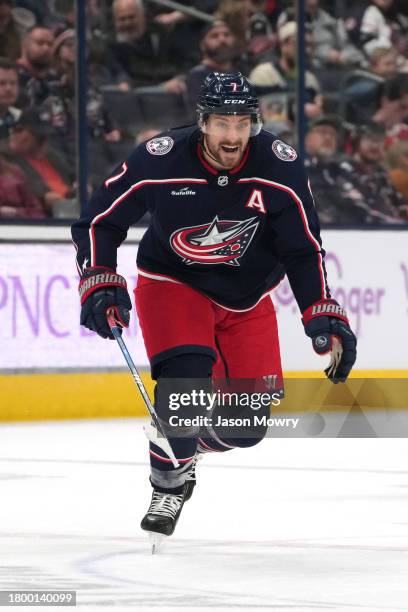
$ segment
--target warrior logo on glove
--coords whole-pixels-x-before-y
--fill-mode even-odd
[[[107,320],[107,311],[113,309],[115,320],[120,327],[128,327],[130,318],[129,312],[132,306],[127,289],[126,279],[114,271],[107,268],[99,267],[87,268],[81,279],[79,286],[79,293],[81,301],[81,312],[80,323],[100,336],[104,338],[114,339],[113,335]]]
[[[356,338],[349,325],[346,312],[334,299],[318,301],[304,311],[302,319],[306,334],[311,338],[314,351],[320,355],[331,354],[331,361],[325,372],[328,378],[334,383],[345,382],[356,360]]]

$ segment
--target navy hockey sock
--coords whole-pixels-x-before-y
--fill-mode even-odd
[[[175,494],[181,494],[189,471],[192,467],[197,448],[196,429],[187,427],[176,430],[169,427],[169,419],[177,413],[178,417],[183,415],[183,408],[171,411],[171,398],[179,397],[183,394],[189,394],[211,384],[211,372],[213,360],[206,355],[196,354],[182,354],[163,361],[158,367],[158,379],[155,391],[155,405],[157,413],[169,435],[169,441],[174,453],[180,464],[180,468],[175,468],[164,452],[153,443],[150,443],[151,482],[155,489],[163,492],[170,491]],[[193,416],[184,409],[184,415]],[[172,432],[178,435],[172,437]]]

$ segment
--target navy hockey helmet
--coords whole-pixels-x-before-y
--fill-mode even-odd
[[[258,135],[262,127],[262,122],[259,104],[254,88],[246,78],[240,73],[224,73],[212,72],[207,76],[203,82],[197,104],[197,110],[198,124],[203,133],[205,130],[205,123],[210,114],[233,115],[250,115],[251,119],[251,136]]]

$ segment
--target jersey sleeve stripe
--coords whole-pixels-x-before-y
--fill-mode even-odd
[[[245,178],[237,180],[240,183],[246,183],[255,182],[267,185],[283,191],[289,194],[296,204],[300,214],[306,235],[316,251],[318,258],[318,265],[321,284],[321,295],[322,299],[326,299],[330,297],[328,293],[325,278],[323,263],[323,259],[321,253],[321,248],[319,243],[312,233],[310,229],[306,213],[301,199],[294,190],[288,186],[270,180],[257,177],[252,177],[250,178]]]
[[[120,179],[126,172],[128,168],[126,161],[122,165],[122,171],[117,174],[107,179],[104,184],[106,186],[104,187],[109,187],[110,184]]]
[[[77,270],[79,274],[80,277],[81,275],[81,269],[78,260],[78,253],[79,249],[78,246],[72,238],[72,242],[76,250],[77,255],[76,256],[75,262]]]
[[[146,179],[133,184],[128,189],[115,199],[107,209],[93,218],[90,224],[89,231],[90,247],[91,261],[90,266],[96,266],[96,253],[95,230],[95,226],[103,219],[110,215],[115,209],[119,205],[132,193],[147,185],[162,184],[177,184],[181,183],[194,184],[207,184],[207,179],[183,178],[178,178],[176,179]]]

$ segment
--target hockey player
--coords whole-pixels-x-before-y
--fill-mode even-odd
[[[262,128],[258,101],[250,84],[241,74],[212,73],[205,79],[198,102],[198,125],[171,130],[139,145],[94,194],[84,215],[73,224],[72,235],[77,248],[77,263],[80,274],[81,323],[104,338],[113,338],[105,313],[113,307],[116,319],[122,327],[128,326],[131,303],[124,278],[116,272],[116,255],[129,227],[149,211],[151,222],[140,243],[137,256],[138,282],[135,291],[136,306],[155,385],[155,408],[165,422],[169,398],[165,381],[173,380],[178,389],[191,390],[191,380],[209,381],[211,377],[259,381],[282,377],[276,319],[270,294],[286,274],[302,314],[302,323],[318,354],[332,353],[332,365],[325,371],[331,382],[345,381],[356,359],[356,341],[343,308],[332,299],[327,284],[317,216],[304,169],[294,149]],[[195,483],[195,462],[200,452],[221,452],[258,443],[262,436],[221,438],[211,427],[200,438],[188,427],[184,437],[168,437],[181,467],[175,468],[160,447],[150,442],[152,501],[141,526],[146,530],[168,535],[172,534],[184,503],[190,496]]]

